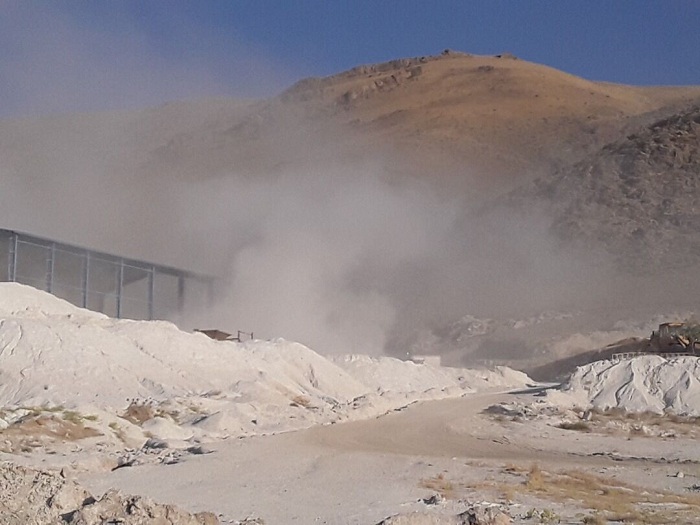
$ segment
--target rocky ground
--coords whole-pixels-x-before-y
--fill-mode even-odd
[[[19,466],[8,462],[0,463],[0,522],[6,525],[57,525],[62,524],[85,525],[94,525],[110,523],[119,523],[133,525],[216,525],[220,523],[216,515],[209,513],[192,514],[171,505],[158,504],[147,498],[122,494],[115,490],[110,490],[97,499],[74,481],[66,478],[62,471],[60,473]]]

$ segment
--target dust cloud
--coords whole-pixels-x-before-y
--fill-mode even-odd
[[[239,329],[265,339],[279,337],[299,341],[322,353],[359,353],[404,355],[415,331],[451,322],[467,314],[497,317],[523,315],[581,304],[596,297],[610,282],[586,255],[569,250],[551,237],[546,216],[523,215],[502,206],[484,213],[459,194],[448,195],[432,181],[412,177],[398,178],[384,168],[395,159],[369,159],[353,162],[318,161],[308,139],[303,141],[307,158],[293,167],[253,176],[230,171],[216,174],[195,172],[186,177],[174,177],[166,170],[141,173],[135,146],[122,138],[134,127],[144,126],[150,113],[137,112],[124,118],[109,113],[93,115],[87,130],[93,130],[87,145],[78,137],[63,142],[56,137],[70,127],[70,118],[38,120],[22,131],[25,142],[40,137],[40,148],[12,149],[19,157],[5,156],[0,164],[2,226],[123,256],[164,264],[218,277],[214,307],[178,318],[184,328],[217,328],[235,333]],[[295,144],[294,132],[301,128],[292,122],[277,131],[286,147]],[[319,138],[314,149],[326,151],[335,146]]]
[[[246,120],[225,112],[184,105],[167,109],[71,115],[0,122],[0,226],[129,257],[167,264],[218,276],[215,305],[205,311],[192,311],[180,320],[186,327],[217,327],[228,331],[245,330],[263,338],[282,337],[304,343],[322,353],[356,352],[401,354],[409,333],[469,315],[508,315],[554,308],[594,296],[607,282],[583,255],[566,250],[550,237],[547,217],[521,216],[507,209],[478,214],[462,195],[449,196],[433,182],[387,174],[386,165],[396,164],[390,156],[332,162],[336,146],[329,137],[343,138],[343,129],[307,135],[305,115],[275,123],[274,112]],[[59,9],[45,5],[40,14],[9,2],[8,16],[0,20],[0,44],[15,51],[1,56],[3,115],[37,115],[103,109],[143,107],[166,100],[248,92],[262,93],[291,82],[290,68],[255,54],[244,42],[221,41],[223,63],[199,56],[164,56],[152,49],[136,24],[128,35],[95,33]],[[250,136],[274,137],[260,157],[281,158],[298,155],[293,165],[265,173],[241,175],[232,161],[211,173],[195,165],[222,154],[240,139],[229,134],[242,122]],[[180,157],[168,164],[158,155],[173,144],[181,144]],[[185,174],[172,172],[182,158],[194,166]],[[238,69],[246,72],[247,85],[235,84]],[[466,169],[455,178],[478,177]],[[133,26],[121,18],[115,26]],[[478,202],[478,195],[469,195],[469,202]]]
[[[267,180],[242,180],[235,178],[215,181],[203,197],[194,197],[203,186],[193,187],[185,193],[195,216],[180,217],[189,225],[190,238],[206,239],[216,230],[216,242],[197,251],[216,261],[226,262],[215,308],[189,316],[188,323],[252,332],[262,338],[281,337],[303,342],[321,353],[389,353],[405,356],[404,346],[415,331],[453,321],[468,313],[493,316],[528,315],[548,309],[567,307],[594,299],[601,277],[600,268],[593,269],[582,255],[569,252],[550,238],[546,218],[519,215],[505,209],[484,215],[467,208],[461,198],[447,198],[430,185],[411,179],[391,184],[378,166],[366,165],[360,168],[344,167],[311,168],[303,172],[285,173]],[[216,204],[213,195],[220,195],[227,205]],[[196,204],[198,198],[210,204],[210,208]]]

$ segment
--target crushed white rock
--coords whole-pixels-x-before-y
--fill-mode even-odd
[[[629,412],[651,412],[660,413],[671,412],[678,415],[700,416],[700,359],[692,356],[678,357],[668,359],[657,355],[650,355],[617,362],[607,361],[598,361],[578,368],[559,391],[549,391],[547,398],[551,403],[561,406],[595,407],[601,409],[619,408]]]
[[[492,371],[459,370],[406,362],[395,359],[355,356],[326,358],[300,344],[281,340],[240,342],[214,341],[202,334],[185,333],[171,323],[112,319],[74,306],[51,295],[20,284],[0,282],[0,425],[9,426],[27,413],[48,412],[55,418],[69,418],[101,432],[100,444],[109,439],[139,449],[149,436],[166,441],[169,446],[189,447],[208,440],[287,431],[344,420],[373,417],[419,400],[454,397],[487,389],[519,388],[530,382],[525,374],[502,368]],[[142,422],[126,416],[129,406],[135,415],[148,414]]]

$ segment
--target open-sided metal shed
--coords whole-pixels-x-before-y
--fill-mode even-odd
[[[0,281],[20,282],[51,293],[81,307],[104,313],[112,317],[138,319],[174,319],[186,307],[192,305],[204,306],[211,300],[213,278],[174,268],[131,259],[75,246],[11,230],[0,229]]]

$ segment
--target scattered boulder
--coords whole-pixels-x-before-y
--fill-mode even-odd
[[[458,516],[460,525],[508,525],[512,523],[512,519],[497,506],[476,506],[463,513]]]
[[[67,479],[59,472],[42,471],[8,463],[0,463],[0,520],[3,525],[44,525],[48,524],[97,525],[108,523],[118,523],[122,525],[219,525],[219,520],[214,514],[207,512],[191,514],[172,505],[158,504],[145,497],[124,495],[112,489],[99,499],[95,499],[83,488],[74,481]]]
[[[508,525],[512,523],[512,519],[497,505],[476,505],[455,516],[440,514],[415,512],[408,514],[400,514],[389,517],[381,521],[376,525]]]
[[[417,513],[405,514],[401,514],[389,517],[381,521],[376,525],[460,525],[455,516],[444,516],[433,514],[415,512]]]
[[[3,525],[43,525],[49,523],[63,523],[62,516],[69,514],[90,499],[90,494],[76,483],[63,478],[60,474],[31,469],[10,463],[1,463],[0,468],[0,513]]]
[[[139,496],[127,496],[116,490],[111,490],[98,500],[92,500],[70,515],[64,522],[73,525],[96,525],[106,523],[118,523],[127,525],[216,525],[220,523],[216,515],[206,512],[191,514],[172,505],[164,505],[155,503],[149,499]]]
[[[436,505],[441,503],[445,499],[439,494],[433,494],[432,496],[425,498],[422,499],[422,502],[426,505]]]

